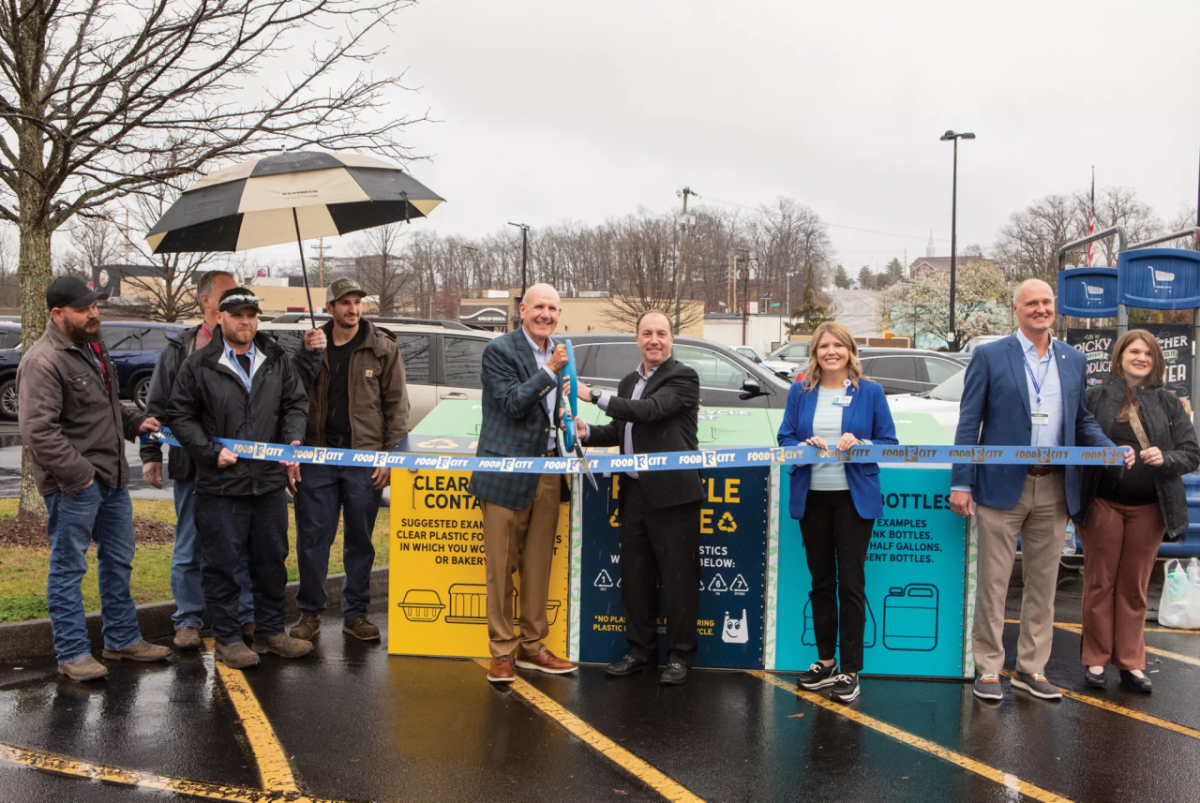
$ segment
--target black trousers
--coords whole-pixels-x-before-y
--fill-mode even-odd
[[[863,669],[863,638],[865,623],[865,564],[874,521],[859,516],[849,490],[839,491],[808,491],[804,516],[799,522],[812,582],[811,602],[814,629],[820,660],[831,660],[836,657],[840,631],[840,671],[851,675]]]
[[[289,548],[287,538],[288,519],[285,489],[281,488],[266,494],[251,496],[196,495],[195,518],[202,548],[202,582],[207,609],[212,614],[214,637],[219,644],[232,644],[242,639],[238,600],[241,588],[234,576],[245,554],[249,555],[249,571],[255,606],[255,639],[266,638],[283,632],[285,623],[285,591],[287,580],[286,560]]]
[[[699,554],[701,501],[664,508],[652,507],[640,482],[621,475],[621,547],[620,560],[622,596],[630,654],[640,660],[657,660],[656,628],[659,605],[658,586],[659,582],[667,601],[667,661],[691,666],[696,655],[700,567]]]

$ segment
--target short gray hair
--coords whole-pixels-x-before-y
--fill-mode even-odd
[[[236,278],[231,272],[220,270],[213,270],[201,274],[198,282],[197,297],[202,296],[211,296],[213,292],[213,288],[215,281],[218,276],[223,276],[232,279],[236,282]]]

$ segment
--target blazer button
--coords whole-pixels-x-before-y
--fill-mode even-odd
[[[1030,430],[1032,429],[1031,425],[1026,427],[1028,428],[1026,429]]]

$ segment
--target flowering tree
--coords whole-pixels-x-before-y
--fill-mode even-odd
[[[889,323],[894,334],[912,337],[914,345],[933,346],[948,342],[949,312],[949,273],[924,273],[915,281],[894,283],[879,294],[880,322]],[[1011,331],[1011,287],[1006,283],[1002,270],[993,264],[972,260],[958,270],[956,281],[956,337],[959,348],[972,337],[983,335],[1006,334]]]

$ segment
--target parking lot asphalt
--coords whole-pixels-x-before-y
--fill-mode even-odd
[[[382,645],[358,642],[341,633],[336,612],[325,617],[316,653],[293,662],[267,655],[258,668],[241,673],[214,663],[209,652],[178,654],[160,665],[110,664],[109,678],[85,686],[57,679],[52,659],[0,665],[0,801],[221,800],[455,801],[800,800],[857,801],[1039,801],[1196,800],[1200,782],[1200,634],[1147,630],[1152,696],[1119,688],[1113,669],[1107,691],[1085,690],[1079,662],[1078,607],[1066,580],[1048,675],[1068,695],[1060,702],[1044,702],[1007,688],[1002,704],[980,704],[965,683],[863,678],[861,699],[847,707],[795,689],[793,676],[776,673],[697,670],[683,688],[660,688],[651,673],[620,680],[607,677],[600,666],[583,666],[576,675],[550,676],[521,670],[514,686],[496,688],[485,682],[486,667],[478,661],[388,656]],[[1017,625],[1005,628],[1010,655],[1015,648]],[[384,605],[375,605],[371,618],[385,624]]]

